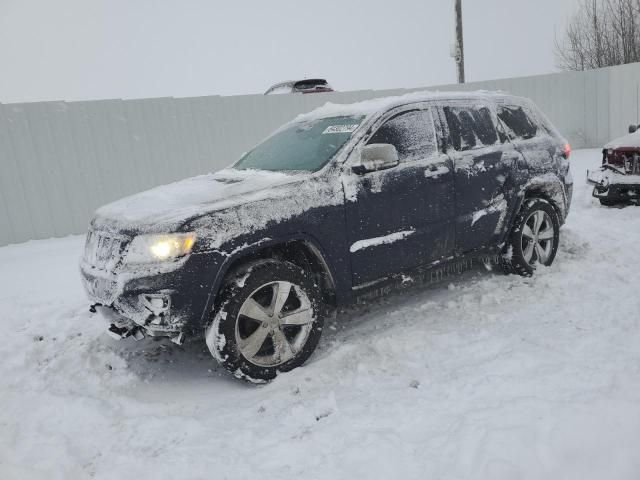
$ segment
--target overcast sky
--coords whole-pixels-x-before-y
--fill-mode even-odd
[[[324,0],[313,1],[265,0],[224,1],[212,0],[0,0],[0,102],[175,96],[224,95],[260,93],[277,81],[310,77],[326,77],[336,89],[345,90],[430,86],[455,82],[455,65],[448,52],[453,36],[453,1],[449,0]],[[467,77],[468,81],[555,72],[553,43],[556,32],[560,35],[570,14],[577,8],[578,0],[463,0]]]

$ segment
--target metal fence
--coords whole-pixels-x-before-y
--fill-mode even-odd
[[[229,164],[280,125],[300,113],[308,111],[327,102],[343,103],[425,89],[341,92],[327,94],[177,98],[0,104],[0,245],[84,232],[93,211],[101,205],[130,194],[179,179],[219,169]],[[434,90],[484,89],[502,90],[532,98],[570,140],[575,148],[600,146],[611,138],[624,134],[629,123],[637,121],[640,63],[588,72],[566,73],[427,88]]]

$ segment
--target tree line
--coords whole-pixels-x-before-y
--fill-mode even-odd
[[[640,62],[640,0],[581,0],[580,7],[578,11],[567,24],[566,31],[562,39],[556,39],[555,46],[558,67],[564,70],[580,71],[636,62]]]

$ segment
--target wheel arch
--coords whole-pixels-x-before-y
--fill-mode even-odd
[[[561,194],[559,197],[556,186],[550,187],[542,185],[532,185],[524,191],[524,194],[520,208],[527,200],[535,198],[545,200],[553,207],[557,214],[560,224],[564,224],[565,213],[564,198]]]
[[[550,204],[557,213],[560,226],[564,223],[566,209],[564,205],[565,198],[564,189],[560,186],[562,185],[559,179],[549,181],[548,177],[542,177],[531,181],[523,186],[516,198],[514,205],[509,215],[507,224],[503,231],[500,244],[504,245],[508,238],[514,226],[514,223],[519,213],[527,201],[535,198],[544,200]]]
[[[329,305],[335,307],[337,303],[335,275],[326,259],[326,255],[319,242],[314,238],[305,234],[298,234],[276,239],[267,239],[237,248],[232,254],[228,256],[219,269],[213,281],[211,291],[201,318],[202,326],[207,322],[210,311],[214,308],[224,287],[225,279],[248,263],[265,259],[276,259],[293,263],[316,276],[322,288],[323,300]]]
[[[524,276],[531,276],[534,272],[538,261],[544,265],[551,265],[556,255],[559,243],[559,217],[556,212],[555,218],[550,218],[557,209],[553,202],[538,192],[534,191],[528,196],[523,196],[521,206],[517,211],[512,225],[506,238],[500,261],[501,266],[504,272],[509,274],[513,273]],[[547,212],[551,215],[545,214],[553,224],[551,237],[546,236],[541,239],[548,241],[542,246],[537,235],[542,224],[533,225],[529,225],[530,229],[527,237],[526,250],[524,241],[526,224],[533,215],[542,211]],[[527,255],[527,248],[530,253]]]

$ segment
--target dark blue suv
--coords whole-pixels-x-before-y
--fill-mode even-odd
[[[90,227],[80,268],[92,306],[110,320],[109,332],[116,337],[165,336],[180,344],[189,333],[203,333],[214,357],[236,376],[262,382],[304,363],[318,344],[324,321],[338,306],[383,293],[408,279],[432,281],[481,261],[495,261],[507,272],[531,276],[538,264],[551,265],[558,247],[560,227],[569,211],[572,189],[568,144],[531,101],[505,94],[480,93],[422,93],[345,105],[327,105],[286,124],[227,169],[149,190],[98,209]]]

